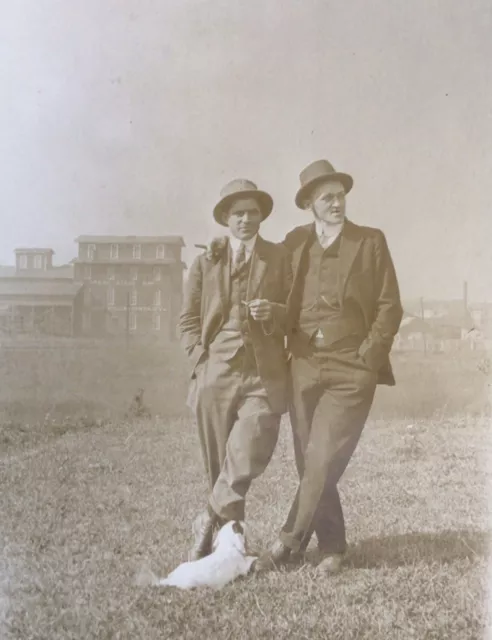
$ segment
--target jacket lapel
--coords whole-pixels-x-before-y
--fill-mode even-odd
[[[293,284],[287,300],[287,307],[292,308],[295,303],[300,301],[299,298],[300,294],[299,287],[300,286],[299,277],[303,259],[306,253],[314,233],[315,226],[313,222],[312,224],[303,227],[303,236],[302,240],[292,253],[291,263],[293,276]]]
[[[315,232],[315,227],[314,223],[302,227],[303,235],[302,241],[299,244],[299,245],[295,250],[292,257],[292,267],[294,280],[297,278],[303,258],[306,252],[310,239],[311,241]]]
[[[224,314],[226,316],[230,298],[231,276],[231,259],[232,253],[229,241],[226,250],[222,253],[221,260],[221,277],[219,278],[219,282],[222,306]]]
[[[220,305],[222,313],[225,317],[229,303],[230,293],[231,262],[230,259],[231,253],[228,241],[225,248],[221,253],[220,257],[217,261],[213,263],[208,272],[207,277],[207,291],[213,300],[218,291],[220,301]]]
[[[248,286],[247,299],[250,300],[255,299],[258,293],[267,269],[267,245],[263,239],[258,235],[251,258],[251,262]]]
[[[363,238],[354,224],[347,220],[343,228],[339,252],[339,263],[338,286],[339,298],[340,304],[342,304],[346,285],[353,263],[362,243]]]

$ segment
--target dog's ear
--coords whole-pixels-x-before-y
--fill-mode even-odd
[[[244,535],[244,529],[240,521],[234,521],[232,527],[234,533],[242,535],[243,533]]]

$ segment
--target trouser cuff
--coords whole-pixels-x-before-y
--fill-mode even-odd
[[[347,543],[341,543],[339,544],[324,544],[322,545],[318,544],[318,551],[323,555],[331,555],[342,554],[346,553],[347,549]]]
[[[294,552],[298,552],[301,546],[301,542],[292,536],[292,534],[287,533],[284,531],[280,531],[279,537],[283,544]]]
[[[232,504],[222,506],[218,504],[213,495],[210,495],[209,500],[208,508],[210,516],[217,518],[222,525],[226,522],[234,520],[240,521],[244,521],[244,513],[245,501],[237,501]]]

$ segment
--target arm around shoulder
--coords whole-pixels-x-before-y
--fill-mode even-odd
[[[285,336],[287,320],[287,301],[292,285],[292,269],[289,251],[281,243],[277,247],[281,252],[278,288],[279,292],[278,300],[271,303],[273,315],[272,322],[272,329]]]

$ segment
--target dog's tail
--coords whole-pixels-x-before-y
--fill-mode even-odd
[[[168,578],[161,578],[163,579],[158,579],[156,586],[163,587],[175,586],[170,582]]]
[[[143,565],[136,576],[135,581],[136,585],[141,587],[152,586],[160,586],[160,579],[153,573],[149,567]]]

